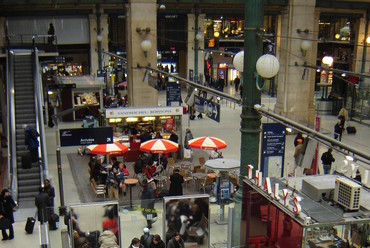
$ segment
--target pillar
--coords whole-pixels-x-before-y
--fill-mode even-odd
[[[155,0],[129,0],[129,4],[126,5],[127,11],[126,10],[127,16],[126,20],[127,30],[126,42],[127,46],[127,61],[128,103],[131,106],[158,106],[158,93],[156,89],[148,85],[148,82],[143,80],[145,75],[146,70],[137,67],[139,66],[148,66],[157,67],[157,37],[156,33],[157,27],[157,5]],[[148,40],[152,43],[152,47],[148,52],[146,56],[141,47],[141,43],[144,39]]]
[[[366,44],[366,38],[370,36],[370,21],[369,17],[365,14],[364,17],[360,18],[359,21],[358,30],[356,34],[357,41],[356,39],[355,43],[356,43],[354,51],[354,58],[353,66],[352,70],[358,73],[369,73],[370,71],[370,50],[369,46],[370,44]],[[370,83],[370,78],[366,77],[363,77],[363,82],[362,82],[360,87],[365,88],[369,87]]]
[[[89,15],[90,31],[90,44],[91,66],[91,71],[90,71],[92,76],[96,76],[97,72],[99,69],[99,48],[98,41],[97,37],[99,33],[97,19],[96,9],[94,14]],[[100,34],[102,38],[100,43],[101,57],[102,68],[108,65],[109,61],[109,57],[102,52],[108,52],[108,15],[103,13],[103,9],[100,9]]]
[[[195,30],[195,18],[196,20],[195,14],[188,14],[188,27],[187,56],[187,74],[186,78],[189,79],[189,71],[192,70],[194,74],[195,72],[195,39],[196,35],[198,32],[202,35],[201,39],[197,40],[198,46],[197,55],[198,53],[197,65],[198,77],[198,81],[204,82],[204,51],[203,53],[204,45],[204,24],[205,14],[199,14],[197,20],[198,18],[198,30]],[[201,73],[203,76],[201,79],[199,76]],[[193,75],[194,77],[195,79],[195,75]]]
[[[317,28],[315,28],[318,24],[315,12],[315,0],[292,0],[286,8],[282,10],[280,28],[280,44],[278,54],[279,52],[280,69],[277,75],[278,79],[277,100],[274,111],[279,114],[301,123],[309,125],[313,127],[315,118],[314,92],[315,86],[315,69],[306,69],[302,66],[305,62],[309,65],[316,65],[317,43],[313,40],[317,40]],[[301,42],[306,39],[312,42],[311,48],[309,48],[305,55],[301,51]],[[303,32],[308,29],[308,32]]]

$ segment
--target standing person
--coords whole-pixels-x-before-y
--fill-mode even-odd
[[[167,248],[184,248],[184,242],[180,235],[181,234],[177,232],[169,242],[168,241]]]
[[[331,164],[336,161],[335,160],[332,154],[332,148],[329,148],[328,151],[323,153],[321,157],[322,162],[324,171],[324,174],[330,174],[331,168]]]
[[[153,218],[156,216],[154,208],[155,200],[155,193],[153,189],[151,184],[148,183],[147,179],[143,179],[143,189],[141,197],[141,202],[142,214],[143,214],[147,221],[147,228],[151,229],[152,228]]]
[[[237,93],[239,88],[240,82],[240,80],[238,76],[234,79],[235,92],[236,91]]]
[[[173,129],[171,132],[171,134],[169,140],[175,143],[178,143],[178,135],[177,135],[175,130]],[[171,153],[171,155],[175,162],[176,162],[177,156],[177,152],[173,152],[175,153]]]
[[[337,140],[341,141],[343,129],[343,126],[341,125],[341,121],[342,120],[338,119],[336,125],[334,127],[334,138],[335,140],[339,139]]]
[[[23,126],[25,133],[25,143],[30,151],[31,155],[31,162],[34,163],[38,162],[39,161],[39,157],[38,150],[39,144],[38,137],[40,136],[38,132],[32,127],[28,125],[23,125]]]
[[[186,131],[184,143],[184,147],[187,149],[189,149],[188,145],[188,141],[194,138],[193,137],[193,136],[190,129],[188,128],[186,128]]]
[[[8,189],[4,189],[1,191],[0,198],[0,220],[4,218],[8,220],[10,222],[9,231],[9,235],[7,234],[6,229],[2,229],[2,235],[3,239],[1,240],[12,240],[14,237],[14,228],[13,230],[14,217],[13,212],[16,207],[16,204],[10,194]]]
[[[48,44],[52,45],[54,41],[55,29],[53,23],[51,23],[49,24],[48,35],[49,35],[48,38]]]
[[[303,144],[304,138],[302,135],[303,134],[299,132],[295,138],[294,143],[295,148],[298,144],[298,139],[301,139]]]
[[[338,119],[342,120],[341,121],[341,125],[344,129],[345,125],[345,122],[348,121],[348,112],[344,107],[342,108],[341,109],[338,114]]]
[[[160,235],[156,234],[153,237],[152,242],[150,246],[150,248],[165,248],[165,244],[163,240],[161,239]]]
[[[39,193],[35,198],[35,204],[37,208],[38,217],[38,221],[42,224],[48,221],[47,214],[47,210],[50,205],[49,202],[49,197],[47,193],[45,191],[43,187],[40,187],[39,189]]]
[[[182,185],[184,182],[183,176],[179,174],[179,169],[175,169],[173,173],[170,177],[170,181],[169,196],[174,196],[183,195],[183,189]]]
[[[117,167],[113,167],[111,171],[110,170],[107,179],[107,184],[109,199],[112,200],[114,196],[116,200],[119,201],[119,189],[121,189],[123,187],[124,179],[123,175],[120,173]]]
[[[301,154],[303,140],[302,139],[298,139],[297,141],[298,145],[296,146],[294,155],[295,163],[295,167],[300,166],[299,162],[300,152]]]
[[[49,203],[51,207],[55,207],[54,206],[55,190],[53,186],[51,186],[50,181],[49,179],[45,179],[44,182],[44,188],[45,194],[46,192],[49,198]]]
[[[145,247],[143,248],[150,248],[152,241],[153,237],[149,232],[149,228],[145,227],[143,230],[144,234],[142,235],[140,239],[140,243]]]

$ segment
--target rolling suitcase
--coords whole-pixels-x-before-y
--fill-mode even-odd
[[[26,233],[31,234],[33,233],[33,231],[35,223],[35,218],[33,217],[28,217],[27,220],[25,227],[25,229]]]
[[[27,154],[23,154],[21,158],[22,165],[22,169],[30,169],[32,166],[31,157],[30,153],[25,153]]]

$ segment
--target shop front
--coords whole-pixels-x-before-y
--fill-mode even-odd
[[[130,162],[135,161],[139,154],[141,153],[140,146],[143,139],[147,140],[148,136],[152,139],[156,138],[156,134],[158,134],[164,139],[169,139],[173,129],[175,131],[178,137],[179,149],[177,158],[181,158],[182,130],[182,116],[183,114],[182,107],[158,107],[142,108],[126,107],[124,108],[120,108],[106,109],[106,117],[107,125],[112,126],[113,130],[114,140],[119,142],[129,147],[129,151],[124,155],[125,161]]]
[[[246,247],[366,247],[370,246],[370,217],[369,192],[356,183],[347,178],[336,175],[313,176],[284,180],[273,178],[263,178],[262,173],[257,171],[256,177],[252,177],[251,172],[243,182],[243,200],[241,230],[241,237],[245,238]],[[347,200],[349,204],[358,203],[351,206],[347,205]]]

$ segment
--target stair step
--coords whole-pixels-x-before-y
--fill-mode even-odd
[[[23,170],[38,169],[39,169],[39,165],[37,163],[33,163],[32,162],[31,167],[30,169],[23,169]],[[18,169],[22,168],[22,161],[20,156],[18,159],[17,157],[17,163]]]
[[[39,189],[40,185],[30,185],[22,186],[18,185],[18,194],[30,192],[37,192],[35,193],[39,192]]]
[[[34,99],[27,100],[23,100],[19,99],[17,102],[17,100],[15,101],[16,105],[16,109],[19,108],[30,108],[30,105],[34,104]]]
[[[32,167],[29,169],[23,169],[22,167],[18,167],[17,172],[20,177],[23,174],[34,174],[34,179],[36,174],[37,174],[36,178],[38,178],[40,175],[40,171],[39,167]]]
[[[19,200],[23,198],[24,199],[32,198],[35,199],[35,198],[39,193],[39,191],[38,188],[36,192],[24,192],[20,193],[19,191],[18,196],[18,198]]]
[[[33,179],[40,178],[40,174],[38,173],[31,173],[31,172],[27,174],[18,174],[18,180],[22,180],[25,179],[25,180],[29,179]],[[33,169],[28,169],[31,170]]]
[[[18,185],[19,187],[24,186],[28,186],[32,185],[32,186],[36,185],[40,186],[41,185],[41,181],[38,177],[38,179],[33,179],[23,180],[23,179],[18,181]]]

